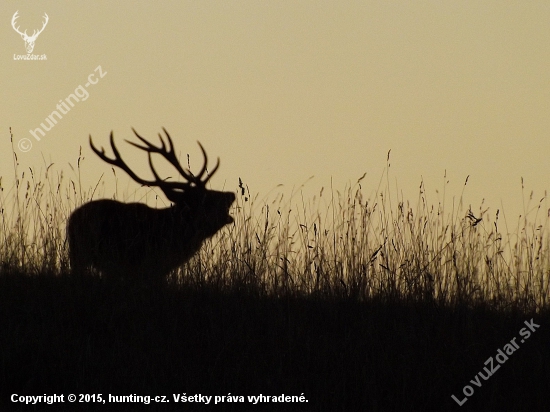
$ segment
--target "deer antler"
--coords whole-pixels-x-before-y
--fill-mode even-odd
[[[19,16],[18,15],[18,11],[15,11],[17,12],[13,15],[11,23],[14,30],[26,39],[31,40],[35,40],[42,31],[43,31],[47,24],[49,20],[49,16],[45,12],[43,18],[44,16],[45,20],[41,29],[37,31],[38,30],[33,30],[33,34],[30,36],[27,35],[26,30],[22,33],[23,32],[19,31],[19,26],[15,27],[16,20]]]
[[[12,19],[11,23],[13,28],[16,32],[22,36],[26,36],[26,29],[24,33],[23,33],[19,31],[19,26],[17,27],[15,26],[16,20],[19,16],[18,15],[18,11],[16,11],[12,18]]]
[[[44,15],[45,20],[41,29],[37,31],[35,30],[34,29],[33,33],[34,34],[30,37],[35,39],[44,29],[46,26],[49,20],[49,18],[47,14],[45,12]]]
[[[130,144],[147,152],[149,164],[151,170],[156,180],[145,180],[136,175],[125,162],[122,158],[114,142],[113,131],[110,135],[110,144],[115,158],[111,158],[106,155],[104,147],[97,149],[94,145],[90,134],[90,145],[92,149],[101,159],[107,163],[118,167],[125,171],[134,181],[143,185],[159,187],[171,201],[175,192],[180,192],[190,188],[192,183],[197,187],[204,187],[219,167],[219,157],[216,165],[205,180],[201,180],[206,170],[207,162],[207,155],[202,145],[198,142],[204,157],[204,165],[199,173],[196,177],[189,171],[184,169],[179,162],[175,154],[172,140],[167,131],[163,128],[168,140],[168,148],[160,133],[159,136],[162,146],[155,146],[141,136],[133,129],[134,133],[144,144],[144,146],[125,140]],[[188,182],[168,182],[160,178],[153,165],[151,153],[157,153],[163,156],[170,164],[174,166],[181,176],[185,178]]]

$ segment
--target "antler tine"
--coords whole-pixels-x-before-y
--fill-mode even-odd
[[[167,137],[169,146],[170,148],[170,152],[173,152],[174,150],[173,146],[173,142],[170,135],[169,134],[165,128],[163,126],[163,130]],[[164,146],[164,139],[163,139],[161,134],[159,133],[158,135],[160,140],[163,142],[163,148]]]
[[[101,146],[101,150],[97,149],[94,145],[93,143],[91,133],[89,136],[89,142],[92,149],[101,159],[110,164],[115,164],[112,162],[116,162],[116,158],[112,159],[105,155],[105,149]],[[111,146],[113,147],[115,155],[115,157],[118,153],[115,146],[114,147],[113,137],[113,133],[112,131],[110,136],[111,142]]]
[[[204,164],[200,172],[196,177],[202,183],[200,184],[204,186],[207,183],[217,170],[219,166],[220,162],[219,156],[216,165],[208,174],[207,178],[205,180],[201,181],[202,177],[206,170],[207,166],[207,160],[208,160],[206,152],[204,148],[201,143],[198,141],[197,142],[203,154],[204,160]]]
[[[163,130],[167,136],[169,149],[168,152],[171,158],[171,162],[182,175],[187,178],[188,174],[181,166],[175,154],[174,149],[173,142],[170,136],[164,127]],[[165,143],[163,138],[161,134],[159,132],[158,136],[161,141],[163,146],[163,149],[165,149]]]
[[[163,130],[167,137],[170,148],[170,153],[175,163],[172,163],[183,177],[190,182],[197,184],[201,184],[200,179],[196,178],[190,171],[186,171],[181,165],[177,159],[174,152],[173,143],[171,137],[165,128],[163,126]],[[164,140],[159,132],[159,137],[163,142],[164,146]]]
[[[154,152],[159,153],[166,152],[166,149],[165,144],[163,140],[160,135],[159,135],[162,146],[158,147],[154,145],[138,134],[136,130],[133,127],[132,130],[137,137],[146,145],[144,146],[139,146],[141,145],[135,143],[128,140],[124,140],[128,143],[136,147],[146,151],[149,152]]]
[[[155,178],[156,179],[162,181],[163,181],[157,173],[153,165],[151,153],[149,151],[148,156],[148,160],[150,168]]]

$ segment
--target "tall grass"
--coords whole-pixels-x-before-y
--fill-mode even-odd
[[[236,221],[206,243],[197,255],[170,277],[173,283],[201,286],[206,284],[221,290],[235,290],[265,296],[306,295],[329,299],[342,298],[362,301],[373,298],[385,300],[430,301],[449,305],[486,303],[498,308],[512,307],[524,310],[539,310],[548,305],[550,260],[548,215],[545,198],[535,203],[532,193],[526,201],[524,214],[512,230],[499,211],[490,216],[484,204],[474,211],[463,204],[463,194],[449,205],[444,198],[437,205],[429,202],[422,182],[416,202],[411,202],[390,191],[388,162],[374,196],[366,198],[363,192],[363,177],[343,189],[323,188],[313,198],[305,199],[300,188],[292,193],[288,199],[282,194],[262,199],[250,193],[248,186],[241,181],[236,185],[237,201],[232,213]],[[80,182],[81,155],[69,180],[50,163],[37,172],[32,169],[21,171],[15,150],[13,154],[14,183],[6,189],[6,178],[0,179],[0,260],[2,271],[32,275],[68,273],[68,253],[65,238],[65,223],[71,212],[82,203],[100,197],[101,181],[92,188],[84,190]],[[154,189],[143,188],[137,190],[137,196],[150,197]]]
[[[384,299],[431,300],[453,305],[483,302],[499,306],[512,306],[524,309],[540,309],[548,304],[550,258],[547,210],[542,211],[543,199],[535,206],[534,211],[520,219],[514,232],[509,232],[498,211],[492,217],[482,205],[477,212],[464,207],[461,198],[448,212],[443,204],[429,205],[422,184],[416,205],[402,199],[392,203],[388,186],[381,187],[376,198],[365,199],[360,181],[341,192],[332,188],[307,201],[298,195],[285,203],[282,194],[270,203],[250,199],[248,192],[241,192],[235,212],[236,224],[219,235],[215,240],[202,250],[190,266],[229,286],[253,285],[254,290],[267,294],[297,293],[333,297],[344,297],[362,300],[375,297]]]

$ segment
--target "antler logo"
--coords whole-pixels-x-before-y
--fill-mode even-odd
[[[44,13],[45,20],[41,29],[39,30],[34,30],[31,36],[27,35],[27,31],[21,32],[17,26],[16,28],[16,20],[19,16],[18,15],[18,11],[16,11],[12,18],[12,26],[15,31],[20,34],[22,38],[25,42],[25,46],[28,54],[32,53],[35,45],[35,42],[40,33],[43,31],[47,24],[49,19],[48,14]]]

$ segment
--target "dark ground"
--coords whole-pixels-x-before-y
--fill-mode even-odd
[[[143,285],[113,285],[94,278],[80,279],[46,276],[0,275],[0,410],[42,410],[147,410],[151,411],[226,410],[383,411],[550,411],[550,310],[540,314],[527,314],[512,310],[496,312],[484,306],[450,308],[430,302],[418,303],[373,301],[360,303],[348,299],[283,297],[261,298],[245,292],[221,293],[206,286],[149,288]],[[13,393],[24,395],[65,394],[100,394],[107,400],[109,395],[164,395],[171,403],[131,404],[98,404],[88,403],[27,406],[9,401]],[[519,347],[488,380],[480,380],[481,388],[470,383],[485,366],[487,358],[496,356],[515,337]],[[244,403],[226,402],[217,404],[174,403],[173,394],[184,395],[244,396]],[[260,394],[274,396],[303,394],[308,403],[250,404],[246,396]],[[521,344],[520,331],[531,318],[540,327]],[[461,408],[450,396],[463,400],[464,385],[470,385],[475,392]]]

